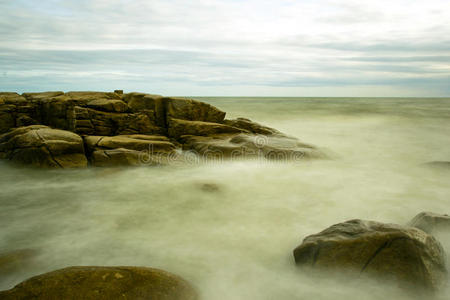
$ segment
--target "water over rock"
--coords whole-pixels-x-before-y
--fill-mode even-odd
[[[13,288],[9,290],[0,292],[0,298],[5,300],[14,299],[85,299],[148,299],[171,300],[194,300],[198,298],[195,290],[189,283],[180,277],[162,270],[142,267],[105,267],[87,266],[85,267],[69,267],[33,277],[17,285]]]
[[[446,214],[439,214],[431,212],[421,212],[412,219],[408,224],[408,226],[415,227],[420,229],[426,232],[431,234],[436,232],[445,231],[450,232],[450,216]]]
[[[401,287],[408,289],[419,288],[423,290],[433,292],[438,290],[447,282],[447,274],[444,250],[438,241],[432,236],[416,228],[356,219],[334,225],[319,233],[308,236],[303,241],[294,251],[294,256],[296,264],[301,267],[309,267],[328,270],[344,270],[358,274],[393,280]]]
[[[234,158],[230,153],[239,153],[238,157],[262,157],[270,159],[288,159],[321,158],[325,157],[316,147],[302,143],[295,138],[287,136],[275,129],[241,118],[226,121],[225,113],[212,105],[191,99],[168,97],[142,93],[125,93],[117,89],[116,92],[50,92],[17,94],[9,92],[0,92],[0,135],[0,157],[28,165],[40,167],[86,167],[88,161],[92,166],[140,165],[144,154],[147,162],[154,162],[154,154],[173,154],[175,148],[189,150],[203,156],[206,150],[213,151],[222,158]],[[87,147],[84,152],[82,140]]]

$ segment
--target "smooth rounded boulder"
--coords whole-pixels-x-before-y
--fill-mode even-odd
[[[319,233],[306,237],[301,245],[294,250],[294,256],[297,266],[331,270],[343,270],[373,277],[396,281],[401,288],[420,288],[424,290],[433,292],[438,290],[447,282],[447,272],[445,262],[445,255],[441,244],[432,236],[416,228],[356,219],[334,225]]]
[[[87,159],[85,155],[83,140],[80,136],[72,132],[56,129],[41,125],[30,125],[32,126],[20,127],[13,130],[0,136],[0,156],[13,162],[37,167],[58,168],[64,168],[87,167]]]
[[[129,300],[138,299],[167,300],[193,300],[198,299],[196,292],[192,286],[186,281],[178,276],[165,271],[151,268],[141,267],[107,267],[88,266],[84,267],[71,267],[54,271],[33,277],[21,283],[9,290],[0,292],[0,299],[8,300],[17,299],[55,299],[78,300],[125,299]]]

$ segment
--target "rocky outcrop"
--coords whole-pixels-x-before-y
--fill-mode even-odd
[[[141,165],[142,160],[154,164],[154,156],[148,154],[149,150],[158,152],[158,156],[173,154],[175,147],[197,153],[202,156],[207,152],[214,151],[223,158],[233,158],[237,152],[239,157],[261,157],[273,159],[321,158],[325,156],[315,147],[301,143],[293,137],[288,137],[276,130],[243,118],[232,120],[225,120],[225,112],[209,104],[190,99],[167,97],[142,93],[124,93],[120,89],[113,92],[61,92],[25,93],[21,95],[14,93],[0,93],[0,130],[2,145],[0,149],[0,157],[30,165],[53,167],[86,166],[86,160],[95,166],[122,165]],[[44,132],[42,127],[32,127],[36,125],[45,125],[46,131],[57,130],[52,133],[60,136],[45,141],[36,137],[33,143],[24,145],[8,142],[15,135],[36,136],[36,132]],[[79,147],[81,138],[85,139],[87,159],[81,159],[85,152]],[[72,145],[71,147],[57,150],[52,145],[59,139],[58,145]],[[66,138],[68,143],[62,143]]]
[[[14,162],[38,167],[59,168],[87,167],[87,160],[85,154],[83,141],[81,137],[74,133],[62,130],[54,129],[41,125],[31,125],[33,126],[20,127],[0,136],[0,156]]]
[[[411,220],[408,224],[408,226],[415,227],[420,229],[426,232],[431,234],[442,231],[450,231],[450,216],[446,214],[438,214],[430,212],[421,212]]]
[[[409,288],[414,287],[419,287],[429,291],[435,291],[445,284],[447,277],[444,252],[439,242],[432,236],[419,229],[392,224],[388,224],[371,221],[353,220],[342,223],[336,224],[319,233],[306,237],[301,245],[294,250],[295,261],[298,266],[332,270],[344,270],[353,271],[357,274],[366,274],[384,278],[396,280],[400,286]]]
[[[140,267],[70,267],[34,277],[27,280],[19,284],[10,290],[0,292],[0,298],[5,300],[14,299],[81,299],[89,300],[108,299],[148,299],[171,300],[193,300],[197,299],[197,294],[191,285],[183,279],[170,273],[156,269]]]

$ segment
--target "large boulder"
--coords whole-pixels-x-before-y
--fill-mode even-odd
[[[179,119],[194,121],[198,121],[216,123],[222,123],[225,117],[225,113],[217,108],[209,104],[190,99],[166,97],[161,100],[164,102],[166,114],[166,119],[172,118]]]
[[[87,160],[85,155],[83,141],[81,137],[74,133],[62,130],[54,129],[41,125],[31,125],[33,126],[20,127],[13,130],[0,136],[0,156],[14,162],[38,167],[59,168],[87,167]]]
[[[138,135],[120,135],[111,137],[107,136],[87,136],[84,138],[92,165],[101,167],[112,166],[124,166],[150,165],[161,164],[157,161],[166,161],[166,158],[175,151],[175,145],[169,141],[168,137],[162,136]]]
[[[325,158],[325,155],[315,147],[307,144],[302,143],[297,139],[279,135],[266,136],[247,133],[240,133],[236,134],[213,134],[206,136],[182,136],[181,141],[183,144],[183,149],[193,151],[206,158],[209,157],[230,159],[231,158],[262,158],[271,160],[286,161],[296,161],[314,158]]]
[[[450,216],[446,214],[440,214],[429,212],[421,212],[412,219],[408,224],[408,226],[415,227],[420,229],[430,234],[442,231],[450,231]]]
[[[29,279],[19,284],[12,289],[6,291],[0,292],[0,298],[5,300],[14,299],[72,299],[76,300],[81,299],[89,300],[112,299],[138,299],[173,300],[193,300],[197,299],[197,294],[193,287],[186,281],[180,277],[162,270],[140,267],[69,267],[37,276]]]
[[[418,287],[431,291],[436,291],[447,282],[447,273],[444,252],[439,242],[432,236],[419,229],[392,224],[388,224],[371,221],[352,220],[342,223],[336,224],[319,233],[306,237],[301,245],[294,250],[295,261],[298,266],[332,270],[343,270],[354,271],[358,274],[366,274],[387,279],[395,279],[400,286],[405,288]]]

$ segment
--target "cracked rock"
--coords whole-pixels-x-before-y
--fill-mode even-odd
[[[432,236],[416,228],[356,219],[334,225],[320,232],[306,237],[301,245],[294,250],[294,256],[297,266],[338,271],[348,271],[363,275],[390,280],[395,280],[401,288],[419,288],[430,291],[436,291],[444,285],[447,279],[447,272],[445,264],[445,255],[441,244]]]

